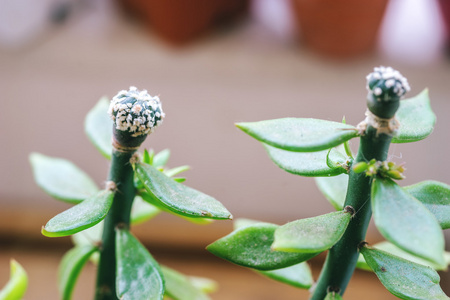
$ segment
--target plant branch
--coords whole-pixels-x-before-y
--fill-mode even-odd
[[[109,176],[109,180],[115,183],[117,188],[111,208],[105,220],[102,240],[102,244],[100,248],[100,258],[98,267],[96,293],[95,300],[117,300],[115,285],[116,279],[115,242],[115,231],[118,226],[124,227],[129,227],[131,208],[136,192],[133,180],[133,169],[130,160],[136,150],[128,152],[121,152],[113,149],[112,159],[112,163]]]

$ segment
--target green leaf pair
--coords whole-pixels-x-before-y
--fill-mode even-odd
[[[347,156],[336,149],[333,148],[359,135],[355,127],[341,123],[313,119],[291,118],[285,118],[249,123],[239,123],[235,125],[251,136],[262,142],[269,156],[274,163],[282,169],[290,173],[303,176],[335,176],[348,171],[345,166],[349,163]]]
[[[230,234],[209,245],[206,250],[220,257],[239,265],[259,270],[264,275],[298,287],[309,287],[312,282],[311,276],[305,271],[307,266],[302,263],[330,248],[341,238],[351,218],[351,213],[342,211],[328,214],[313,218],[299,220],[280,226],[274,224],[259,222],[240,222],[242,225]]]

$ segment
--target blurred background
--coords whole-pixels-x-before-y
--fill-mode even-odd
[[[345,116],[347,123],[356,125],[365,117],[365,77],[377,65],[393,66],[409,79],[411,88],[410,97],[429,87],[433,109],[438,117],[435,132],[425,141],[391,146],[390,160],[406,164],[406,179],[400,183],[406,185],[429,179],[449,183],[450,73],[449,44],[450,0],[213,0],[115,0],[0,0],[0,128],[1,146],[0,171],[0,287],[9,279],[9,257],[17,259],[30,274],[30,284],[26,299],[58,299],[56,280],[57,264],[71,244],[69,238],[49,239],[41,236],[40,229],[49,219],[69,206],[51,199],[34,182],[27,157],[32,151],[69,159],[92,176],[100,187],[105,183],[109,164],[90,143],[84,133],[83,124],[85,115],[102,96],[110,97],[132,85],[160,96],[166,116],[163,124],[143,145],[158,151],[168,148],[172,151],[169,166],[190,165],[186,184],[213,196],[224,204],[236,218],[244,217],[282,224],[293,220],[330,212],[333,208],[318,191],[312,178],[304,178],[286,173],[272,163],[259,143],[238,130],[233,123],[288,117],[310,117],[339,121]],[[211,277],[219,282],[220,288],[212,299],[307,299],[308,293],[270,281],[244,269],[219,260],[206,252],[203,247],[232,230],[232,222],[222,221],[206,226],[193,225],[167,214],[162,214],[147,224],[136,226],[133,231],[150,249],[157,259],[187,274]],[[381,287],[374,274],[358,272],[359,277],[351,280],[345,299],[396,299]],[[94,267],[88,266],[82,275],[74,299],[91,299],[95,275]],[[372,225],[367,240],[374,243],[382,239]],[[442,272],[442,287],[450,295],[450,276]],[[316,279],[323,256],[311,262]],[[450,247],[450,235],[447,231],[447,251]]]

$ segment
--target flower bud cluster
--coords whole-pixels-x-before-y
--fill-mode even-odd
[[[399,71],[395,70],[391,67],[379,66],[381,67],[375,67],[373,72],[366,76],[367,82],[367,88],[369,92],[369,95],[378,101],[389,101],[393,99],[399,100],[404,94],[410,90],[410,87],[407,80]]]
[[[128,91],[124,90],[120,91],[111,101],[109,109],[109,114],[114,122],[116,129],[122,131],[131,133],[131,137],[135,137],[148,134],[154,131],[155,128],[161,124],[165,115],[162,109],[160,100],[158,96],[151,97],[146,90],[139,91],[137,88],[132,86]]]
[[[406,169],[401,165],[397,165],[393,162],[381,161],[377,161],[373,158],[370,162],[360,162],[354,165],[353,169],[355,173],[360,173],[365,172],[366,176],[373,176],[378,175],[382,177],[395,179],[398,180],[404,179],[406,177],[402,174]]]

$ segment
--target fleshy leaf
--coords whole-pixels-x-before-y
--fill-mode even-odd
[[[400,102],[400,106],[396,114],[396,117],[400,125],[399,129],[391,141],[394,143],[403,143],[419,141],[426,138],[433,130],[436,119],[436,117],[431,108],[428,91],[427,89],[426,89],[413,98],[402,100]]]
[[[277,251],[270,249],[274,239],[274,232],[279,226],[274,224],[264,223],[257,223],[255,224],[243,227],[234,231],[228,235],[216,241],[208,246],[207,250],[217,256],[239,265],[265,271],[283,268],[294,265],[307,260],[315,256],[320,253],[289,253]]]
[[[152,165],[156,168],[165,166],[167,163],[170,157],[170,151],[169,149],[165,149],[159,152],[153,157],[151,165]]]
[[[10,279],[0,292],[0,300],[18,300],[22,299],[27,289],[28,285],[28,277],[26,272],[20,264],[16,260],[11,260],[10,265]]]
[[[74,247],[65,254],[60,264],[58,272],[58,283],[60,295],[62,300],[68,300],[72,299],[73,290],[80,273],[81,273],[82,269],[89,259],[93,253],[99,249],[97,247],[90,245],[85,246]]]
[[[164,291],[164,278],[160,267],[144,246],[126,229],[116,229],[116,289],[117,297],[122,300],[146,300],[163,299]]]
[[[405,251],[430,261],[440,266],[444,267],[445,264],[443,255],[444,251],[444,239],[442,230],[433,214],[421,203],[400,187],[390,179],[377,178],[373,180],[372,189],[372,207],[374,219],[376,226],[380,232],[386,239]]]
[[[256,122],[237,123],[236,126],[254,138],[268,145],[285,150],[299,152],[311,152],[329,149],[341,144],[359,135],[355,127],[341,123],[324,120],[300,118],[283,118],[281,119],[268,120]]]
[[[94,107],[90,110],[86,116],[84,125],[86,134],[90,140],[93,144],[106,159],[111,159],[112,149],[112,142],[113,122],[107,112],[109,107],[110,102],[107,97],[102,97]]]
[[[35,180],[39,187],[54,198],[71,203],[78,203],[90,196],[91,196],[99,191],[94,181],[85,173],[69,161],[58,158],[54,158],[37,153],[32,153],[30,156],[30,162],[32,166]]]
[[[131,213],[131,223],[134,225],[140,224],[151,219],[160,213],[160,210],[156,207],[145,201],[139,196],[136,196],[134,199],[132,208]]]
[[[345,198],[347,193],[348,182],[349,176],[346,174],[342,174],[337,176],[331,177],[319,177],[315,178],[316,183],[319,189],[324,195],[326,198],[333,206],[337,210],[342,210],[345,202]]]
[[[210,299],[206,294],[194,286],[188,276],[186,276],[170,268],[161,265],[161,269],[165,280],[166,289],[165,291],[166,295],[175,300],[206,300]]]
[[[340,294],[333,292],[329,292],[331,293],[328,293],[324,300],[343,300],[342,296]]]
[[[232,215],[221,203],[212,197],[179,183],[168,177],[150,165],[136,162],[135,167],[136,175],[143,184],[148,193],[152,194],[159,204],[180,215],[191,217],[201,217],[213,219],[231,219]]]
[[[85,200],[79,204],[59,214],[51,219],[42,230],[42,234],[49,237],[55,237],[68,236],[94,226],[105,218],[112,204],[114,195],[113,191],[100,191],[98,194]]]
[[[401,299],[415,300],[448,300],[449,298],[444,293],[439,285],[440,279],[438,273],[430,267],[425,266],[408,261],[383,251],[365,247],[360,250],[370,267],[376,274],[388,291]]]
[[[264,144],[263,144],[269,156],[274,163],[282,169],[290,173],[303,176],[335,176],[346,172],[346,169],[339,164],[345,164],[347,159],[345,156],[335,149],[331,149],[330,158],[334,162],[339,163],[331,169],[327,164],[327,158],[328,150],[313,152],[297,152],[287,151]]]
[[[385,241],[372,245],[373,248],[384,251],[388,253],[407,260],[423,265],[431,267],[436,270],[446,270],[447,268],[443,268],[442,266],[436,265],[427,260],[422,259],[418,257],[408,253],[402,250],[393,244],[386,241]],[[371,269],[365,261],[363,256],[360,255],[357,263],[357,267],[361,269],[371,271]],[[450,262],[446,260],[446,266],[450,265]],[[450,255],[450,252],[446,252],[445,255]]]
[[[311,218],[302,219],[291,222],[279,227],[275,232],[275,239],[272,246],[273,250],[292,252],[315,253],[324,251],[330,248],[336,243],[337,243],[344,233],[351,219],[351,213],[342,211],[338,211]]]
[[[309,266],[306,261],[301,263],[288,267],[280,269],[268,271],[258,271],[259,273],[272,279],[292,286],[304,289],[308,289],[312,286],[313,282],[312,274]]]
[[[442,229],[450,229],[450,186],[446,184],[440,182],[434,181],[425,181],[410,186],[404,187],[406,191],[422,203],[426,208],[432,212],[439,222]]]

